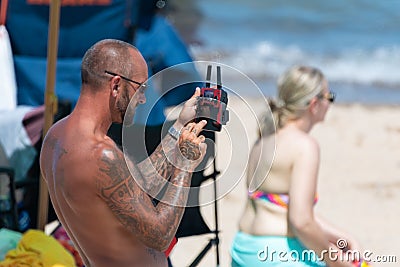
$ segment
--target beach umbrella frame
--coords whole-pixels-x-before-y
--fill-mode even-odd
[[[56,71],[58,48],[60,14],[61,0],[51,0],[50,4],[49,25],[48,36],[47,61],[46,80],[46,85],[44,98],[45,108],[43,134],[43,140],[54,121],[54,116],[57,111],[57,98],[55,92]],[[39,185],[38,217],[37,223],[38,229],[44,230],[48,219],[48,214],[49,196],[46,182],[41,175]]]

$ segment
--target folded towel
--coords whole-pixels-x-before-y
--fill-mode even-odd
[[[75,267],[75,262],[72,256],[57,240],[50,236],[46,236],[44,232],[37,230],[28,230],[22,237],[17,246],[17,248],[8,252],[4,261],[0,262],[0,267],[24,267],[28,266],[33,267],[52,267],[56,266],[61,267]]]
[[[5,228],[1,228],[3,229],[0,229],[0,261],[4,260],[6,253],[12,249],[15,249],[22,236],[22,234],[18,232],[14,231]]]

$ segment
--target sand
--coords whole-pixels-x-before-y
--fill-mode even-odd
[[[324,122],[315,126],[311,133],[319,142],[321,149],[321,163],[318,189],[320,198],[315,210],[335,225],[352,234],[357,239],[364,249],[372,252],[372,259],[376,256],[395,256],[398,263],[374,263],[373,266],[398,266],[400,259],[400,242],[396,242],[400,235],[400,227],[398,227],[400,196],[399,192],[400,188],[400,106],[376,106],[356,104],[334,104],[330,109]],[[230,106],[234,113],[243,115],[231,119],[227,127],[229,135],[223,133],[217,134],[217,167],[222,173],[221,177],[229,177],[240,181],[231,191],[218,200],[218,218],[220,233],[220,266],[230,266],[229,250],[234,235],[237,230],[237,223],[245,204],[246,190],[243,177],[244,155],[256,138],[256,122],[254,114],[259,114],[264,108],[262,99],[245,98],[245,101],[238,99],[230,99]],[[171,258],[175,267],[188,266],[208,242],[213,235],[202,235],[181,238],[172,253]],[[201,211],[211,229],[214,229],[214,205],[201,206]],[[214,246],[205,256],[198,266],[216,266],[216,247]],[[200,199],[205,199],[201,192]]]

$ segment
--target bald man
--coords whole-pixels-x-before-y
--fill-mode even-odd
[[[116,40],[102,40],[91,47],[84,55],[81,68],[82,85],[79,99],[72,113],[67,117],[53,125],[44,139],[40,157],[41,172],[47,183],[51,200],[59,219],[77,248],[87,267],[131,267],[138,266],[167,267],[167,261],[164,252],[168,247],[175,234],[182,217],[188,193],[187,189],[190,185],[192,172],[202,159],[205,153],[206,147],[204,136],[198,135],[207,122],[189,123],[195,116],[196,98],[200,94],[199,89],[185,104],[177,120],[159,146],[146,160],[137,164],[125,159],[123,153],[107,135],[107,131],[112,123],[122,123],[127,109],[132,116],[137,105],[145,103],[145,82],[147,78],[147,65],[139,51],[130,44]],[[154,206],[148,192],[157,194],[168,180],[169,182],[162,201]]]

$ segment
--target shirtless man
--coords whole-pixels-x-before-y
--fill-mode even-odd
[[[199,89],[185,104],[173,127],[182,133],[178,136],[167,135],[155,152],[144,161],[137,164],[125,160],[124,154],[106,134],[112,122],[122,123],[130,101],[129,112],[133,113],[137,105],[145,103],[145,82],[147,78],[147,65],[139,51],[129,44],[115,40],[103,40],[92,46],[84,56],[81,69],[82,82],[81,93],[75,108],[71,114],[51,127],[44,140],[40,160],[42,174],[47,183],[51,200],[59,219],[76,246],[87,267],[132,267],[136,266],[167,267],[167,260],[164,254],[175,234],[183,214],[188,192],[184,187],[190,186],[192,172],[204,156],[206,148],[203,136],[197,136],[207,122],[185,124],[195,117],[196,99],[199,94]],[[168,186],[162,202],[154,206],[148,190],[158,192],[166,178],[173,186]]]

